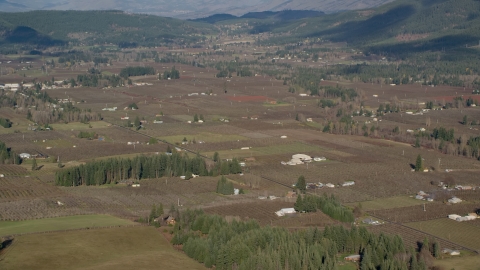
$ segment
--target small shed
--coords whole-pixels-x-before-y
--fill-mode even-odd
[[[295,209],[293,208],[284,208],[274,213],[279,217],[284,216],[287,214],[292,214],[296,213]]]

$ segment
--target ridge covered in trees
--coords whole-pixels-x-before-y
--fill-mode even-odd
[[[147,46],[151,47],[178,42],[182,44],[190,44],[201,40],[201,35],[217,32],[213,26],[204,23],[194,22],[143,14],[130,14],[116,10],[94,11],[52,11],[43,10],[36,11],[9,13],[1,12],[0,32],[4,33],[0,37],[0,45],[9,46],[16,44],[28,45],[34,48],[43,48],[55,45],[64,45],[68,42],[73,45],[85,44],[89,45],[111,43],[124,47]],[[73,32],[80,35],[72,36]]]

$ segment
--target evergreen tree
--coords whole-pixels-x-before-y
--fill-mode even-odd
[[[36,158],[33,158],[32,163],[32,168],[31,166],[32,171],[36,170],[37,168],[37,163]]]
[[[194,122],[198,122],[199,120],[199,118],[197,114],[195,114],[194,117]]]
[[[438,242],[438,241],[435,240],[433,243],[433,252],[432,252],[434,257],[437,258],[439,258],[441,254],[440,251],[440,246]]]
[[[155,203],[152,207],[152,208],[149,215],[149,223],[153,223],[153,221],[157,216],[158,218],[157,213],[157,209],[155,205]]]
[[[140,127],[141,125],[141,124],[140,120],[138,116],[137,115],[134,121],[135,128],[136,127]]]
[[[417,157],[415,165],[415,171],[418,172],[423,171],[423,161],[421,156],[420,153]]]
[[[416,137],[415,143],[415,147],[418,148],[420,148],[420,141],[419,137]]]
[[[213,160],[214,162],[218,162],[220,160],[219,153],[217,152],[215,152],[213,156]]]
[[[158,217],[162,216],[164,213],[163,205],[161,202],[158,207],[155,209],[157,210],[156,215]]]
[[[299,191],[300,189],[301,193],[305,194],[306,190],[306,183],[305,178],[302,174],[298,179],[296,184],[295,186]]]
[[[297,199],[294,205],[294,207],[295,211],[299,212],[303,212],[304,210],[302,196],[299,194],[297,197]]]

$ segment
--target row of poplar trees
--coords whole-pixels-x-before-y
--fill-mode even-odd
[[[145,156],[141,155],[133,158],[122,159],[112,158],[104,160],[93,161],[74,167],[63,169],[56,172],[55,179],[56,185],[64,186],[97,185],[109,184],[130,179],[137,180],[151,178],[159,178],[164,176],[173,177],[189,174],[204,176],[209,174],[204,160],[199,155],[189,159],[188,155],[182,155],[178,153],[173,153],[172,155],[160,154],[162,155]]]
[[[315,212],[319,209],[324,213],[334,219],[344,222],[354,222],[354,217],[353,212],[348,208],[343,206],[334,196],[335,195],[327,196],[325,193],[324,196],[303,195],[303,197],[299,194],[295,203],[294,207],[295,211],[300,212]]]
[[[335,226],[327,227],[322,231],[317,228],[309,228],[304,230],[290,231],[285,228],[273,227],[260,227],[256,221],[236,221],[228,222],[220,216],[206,215],[200,210],[187,210],[181,214],[181,218],[174,228],[174,236],[171,242],[176,245],[183,245],[184,253],[210,268],[214,266],[217,270],[232,269],[335,269],[338,265],[337,254],[361,254],[360,269],[394,269],[409,270],[426,269],[425,263],[419,257],[416,251],[406,249],[402,240],[399,236],[389,236],[371,233],[363,227],[354,227],[347,229],[342,226]]]
[[[111,158],[104,160],[95,160],[79,166],[63,169],[56,172],[55,179],[56,185],[65,186],[94,185],[113,184],[125,180],[137,180],[153,178],[168,177],[190,176],[193,174],[201,176],[214,176],[221,175],[236,174],[241,172],[241,167],[237,159],[226,161],[218,160],[212,169],[208,170],[204,159],[198,155],[192,158],[186,154],[182,154],[175,151],[170,155],[163,154],[150,156],[137,156],[132,159],[129,158],[125,159]]]

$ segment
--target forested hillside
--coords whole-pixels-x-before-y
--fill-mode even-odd
[[[480,1],[472,0],[399,0],[371,10],[353,11],[302,20],[303,23],[298,22],[268,27],[269,31],[279,34],[289,31],[293,34],[290,38],[278,36],[269,40],[268,43],[288,42],[292,41],[293,35],[297,38],[320,38],[338,42],[346,42],[350,45],[363,47],[377,53],[405,55],[411,53],[430,51],[443,51],[454,50],[478,45],[480,37]]]
[[[214,31],[213,27],[207,24],[186,21],[149,15],[129,14],[119,11],[33,11],[21,13],[0,13],[0,45],[19,44],[34,44],[42,46],[60,45],[69,41],[75,44],[83,44],[87,45],[105,43],[151,46],[171,43],[175,41],[186,44],[198,41],[204,35]]]

